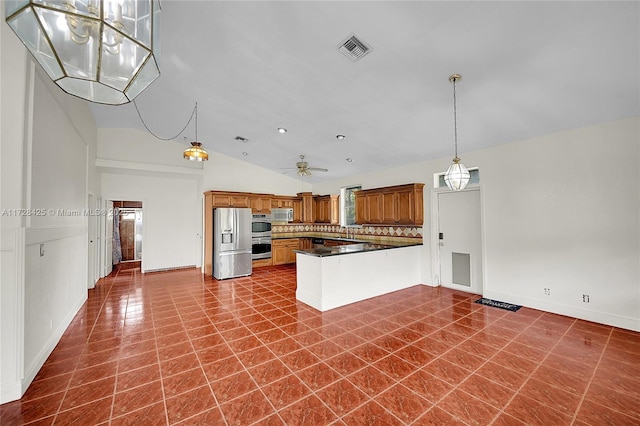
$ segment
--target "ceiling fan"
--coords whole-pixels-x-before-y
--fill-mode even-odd
[[[312,171],[322,172],[326,172],[329,170],[325,168],[311,167],[309,167],[307,162],[305,161],[304,160],[305,156],[304,155],[300,155],[300,161],[296,163],[297,170],[297,174],[300,176],[310,176],[312,175]]]
[[[296,162],[297,175],[304,177],[305,176],[312,176],[312,171],[317,172],[326,172],[329,170],[325,168],[309,167],[308,163],[304,160],[305,156],[300,154],[300,161]],[[293,168],[284,168],[283,170],[287,169],[290,170]]]

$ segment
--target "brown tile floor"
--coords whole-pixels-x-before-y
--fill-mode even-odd
[[[274,267],[255,271],[251,277],[218,282],[191,270],[141,275],[138,270],[123,270],[99,283],[22,399],[0,406],[0,424],[67,424],[156,425],[166,424],[231,425],[328,425],[464,424],[471,425],[640,425],[640,334],[526,308],[514,313],[473,303],[477,296],[445,289],[418,286],[322,313],[295,301],[296,276],[294,267]]]

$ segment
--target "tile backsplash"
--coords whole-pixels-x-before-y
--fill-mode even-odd
[[[365,225],[361,227],[349,228],[349,234],[354,238],[368,240],[398,239],[415,241],[416,240],[422,240],[422,227],[400,226]],[[296,236],[304,236],[305,234],[316,235],[320,234],[323,237],[346,237],[346,229],[338,225],[318,224],[274,224],[272,227],[272,233],[274,237],[294,234]]]

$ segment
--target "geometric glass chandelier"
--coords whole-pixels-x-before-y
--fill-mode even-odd
[[[159,1],[150,0],[5,0],[6,21],[51,79],[65,92],[92,102],[114,105],[127,104],[161,75],[153,52],[158,43]]]
[[[450,190],[457,191],[464,190],[470,178],[470,173],[458,157],[457,146],[457,121],[456,98],[456,82],[460,80],[461,76],[458,74],[454,74],[449,77],[449,81],[453,83],[454,127],[454,151],[455,155],[453,160],[453,164],[451,164],[445,174],[444,179]]]

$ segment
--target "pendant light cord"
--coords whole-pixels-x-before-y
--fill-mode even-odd
[[[145,122],[142,116],[135,100],[132,101],[139,117],[143,125],[148,132],[156,138],[164,141],[173,140],[179,137],[187,128],[193,119],[195,114],[196,134],[196,142],[197,140],[197,101],[187,122],[180,132],[174,136],[166,138],[159,136],[150,129]]]
[[[453,98],[454,102],[453,106],[454,116],[454,148],[455,158],[458,158],[457,151],[457,117],[456,96],[456,82],[457,78],[453,78]]]

